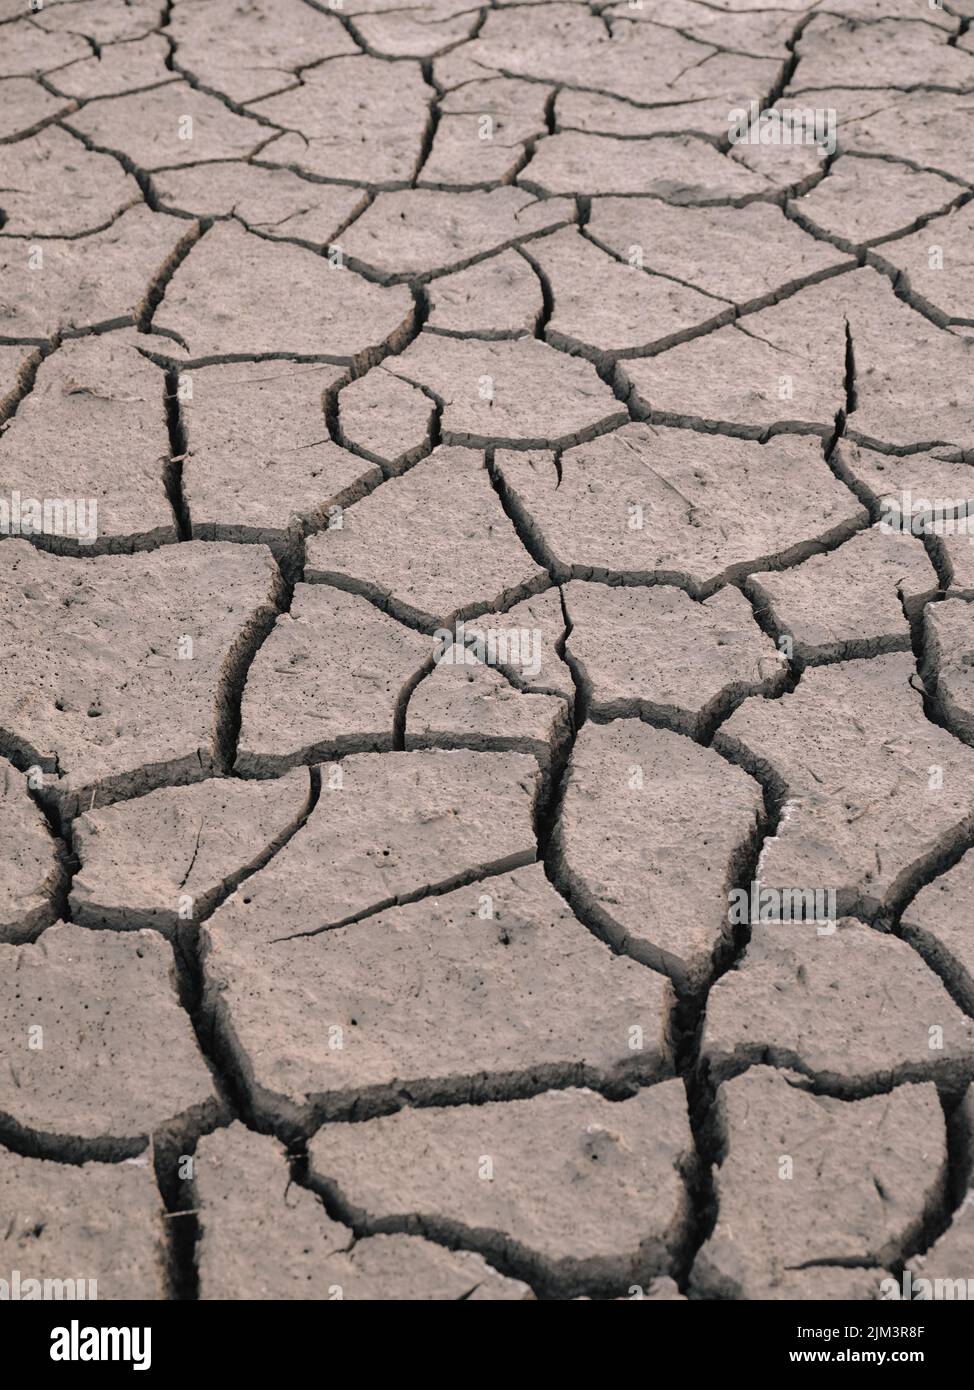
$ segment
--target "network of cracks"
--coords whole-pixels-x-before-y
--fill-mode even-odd
[[[0,0],[0,1119],[0,1278],[96,1279],[100,1298],[877,1298],[890,1280],[974,1278],[974,937],[974,520],[969,531],[974,321],[974,37],[971,0],[623,0],[619,3],[326,0]],[[732,140],[731,113],[801,109],[828,120],[829,142]],[[759,903],[809,892],[827,916],[787,921]]]

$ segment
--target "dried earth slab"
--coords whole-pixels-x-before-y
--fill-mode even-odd
[[[718,1213],[716,1226],[694,1262],[691,1285],[698,1297],[730,1299],[876,1299],[888,1266],[901,1259],[938,1207],[944,1192],[947,1157],[943,1116],[934,1085],[906,1085],[872,1098],[850,1101],[809,1094],[788,1073],[758,1066],[719,1087],[715,1119],[721,1152],[715,1178]]]
[[[139,185],[111,156],[86,149],[83,143],[58,126],[50,126],[29,139],[5,145],[2,199],[4,233],[16,236],[75,237],[107,227],[121,211],[139,200]]]
[[[923,450],[903,455],[887,454],[843,439],[832,456],[836,470],[885,526],[921,538],[947,590],[965,596],[974,594],[974,475],[960,452],[947,449]]]
[[[970,1287],[970,1270],[974,1254],[974,1199],[969,1188],[945,1232],[923,1253],[916,1256],[907,1263],[899,1287],[901,1297],[916,1300],[965,1298]]]
[[[829,280],[707,335],[677,345],[657,356],[627,361],[616,369],[620,385],[630,391],[633,406],[655,422],[677,425],[697,420],[707,429],[725,425],[734,433],[759,438],[780,430],[828,435],[846,399],[846,326]],[[850,277],[842,276],[843,291]]]
[[[48,34],[57,35],[63,39],[84,36],[106,46],[139,39],[158,28],[164,16],[164,10],[158,0],[127,0],[123,12],[108,0],[69,0],[65,3],[47,1],[31,16],[30,23]]]
[[[416,278],[423,281],[433,275],[458,271],[493,254],[575,220],[575,209],[569,198],[540,201],[527,191],[507,186],[492,190],[456,193],[419,189],[379,194],[368,208],[341,237],[341,244],[350,261],[364,263],[377,278],[387,283]]]
[[[539,778],[536,760],[523,754],[433,750],[429,751],[353,754],[321,768],[321,794],[309,818],[274,858],[218,909],[210,923],[238,931],[262,950],[285,938],[314,934],[404,903],[532,862],[537,858],[532,819]]]
[[[44,788],[67,813],[90,808],[98,795],[113,799],[143,792],[162,782],[192,781],[219,768],[229,736],[229,685],[242,659],[273,619],[281,579],[267,549],[195,542],[128,556],[109,555],[83,559],[44,554],[22,539],[0,543],[0,591],[10,639],[0,659],[0,721],[9,747],[44,772]],[[19,654],[27,643],[37,658],[26,666]]]
[[[974,406],[962,384],[968,380],[974,359],[974,336],[962,336],[942,329],[893,294],[883,302],[880,298],[862,313],[849,312],[849,339],[854,362],[854,394],[850,402],[846,428],[850,439],[891,452],[912,452],[921,446],[943,445],[968,451],[974,446]]]
[[[194,1163],[193,1202],[198,1213],[199,1237],[195,1259],[201,1300],[475,1300],[520,1300],[534,1297],[527,1285],[498,1274],[480,1255],[467,1251],[450,1251],[419,1237],[402,1235],[356,1238],[348,1227],[329,1217],[317,1195],[291,1183],[287,1151],[271,1136],[254,1134],[238,1123],[203,1137],[197,1148]]]
[[[73,920],[83,926],[119,930],[151,928],[171,935],[182,921],[191,925],[206,916],[238,883],[266,861],[297,827],[309,806],[308,772],[296,770],[272,782],[217,778],[189,786],[158,789],[136,799],[80,815],[72,825],[72,847],[81,864],[71,884],[70,904]]]
[[[668,346],[705,324],[713,326],[731,319],[731,306],[663,276],[648,274],[639,266],[621,264],[571,226],[542,239],[524,249],[524,255],[541,270],[553,307],[545,329],[546,341],[565,352],[582,354],[604,367],[617,357]]]
[[[365,194],[354,188],[310,182],[285,169],[230,160],[162,171],[152,178],[159,205],[200,217],[234,217],[250,230],[273,240],[296,241],[320,251],[330,244],[341,227],[367,204]]]
[[[76,99],[78,104],[97,98],[121,96],[177,81],[177,75],[166,66],[170,56],[170,46],[163,34],[151,33],[129,42],[106,44],[95,53],[60,70],[49,79],[59,92]],[[68,111],[76,110],[76,103],[72,101]],[[68,0],[74,6],[77,0]]]
[[[397,58],[406,56],[426,58],[451,49],[476,30],[479,20],[479,12],[470,10],[465,0],[426,0],[416,7],[403,8],[393,0],[348,0],[347,14],[353,17],[356,31],[372,51],[386,57]]]
[[[558,466],[551,454],[498,450],[496,464],[510,509],[556,578],[676,583],[702,596],[751,570],[792,563],[850,535],[867,521],[867,514],[825,464],[818,441],[779,435],[762,445],[756,441],[634,423],[563,453]]]
[[[843,253],[805,234],[774,205],[754,202],[743,207],[677,207],[652,199],[600,197],[593,199],[585,234],[621,260],[656,275],[667,276],[712,298],[711,315],[729,301],[742,310],[832,272],[850,261]],[[761,256],[740,255],[742,243],[761,247]]]
[[[944,390],[944,382],[968,379],[974,342],[943,331],[896,297],[888,280],[869,267],[824,280],[705,336],[675,346],[657,356],[627,361],[616,368],[620,385],[631,388],[631,405],[656,422],[678,424],[691,418],[703,426],[758,437],[783,429],[832,436],[840,410],[845,413],[849,438],[887,449],[947,443],[969,448],[974,437],[974,416],[962,390]]]
[[[67,340],[40,363],[32,387],[5,431],[0,468],[4,495],[19,498],[19,534],[29,535],[44,548],[76,555],[140,549],[177,540],[177,523],[167,495],[171,449],[167,428],[164,374],[138,351],[138,344],[152,341],[125,332]],[[17,534],[11,507],[10,534]]]
[[[776,832],[764,845],[756,877],[774,889],[831,890],[837,912],[871,917],[893,910],[915,891],[919,879],[974,832],[969,786],[974,766],[974,753],[925,716],[912,655],[904,652],[807,668],[795,690],[777,700],[748,699],[715,734],[714,745],[762,778],[783,810]]]
[[[588,1090],[552,1091],[526,1100],[439,1109],[409,1109],[359,1124],[323,1127],[310,1144],[311,1180],[370,1231],[427,1234],[504,1260],[534,1285],[568,1297],[594,1288],[616,1293],[670,1271],[687,1237],[688,1200],[685,1179],[693,1163],[683,1084],[675,1079],[644,1090],[629,1100],[613,1103]]]
[[[569,733],[569,705],[562,696],[528,692],[514,685],[494,667],[479,659],[468,646],[453,641],[437,648],[436,663],[410,694],[405,713],[405,748],[464,747],[487,749],[508,749],[532,754],[546,770]],[[479,630],[487,643],[492,640],[492,628],[482,626]],[[510,629],[493,629],[498,637]]]
[[[571,626],[565,647],[586,690],[589,714],[602,721],[636,715],[699,739],[742,698],[779,688],[788,668],[785,657],[755,623],[750,603],[733,587],[722,589],[701,604],[679,589],[665,585],[629,588],[572,581],[565,588],[565,607]]]
[[[539,143],[532,158],[518,176],[519,185],[539,195],[640,195],[656,197],[673,204],[702,206],[732,203],[746,203],[771,191],[769,182],[742,164],[719,153],[709,142],[682,135],[644,140],[621,139],[567,130],[550,136]]]
[[[0,1080],[0,1126],[36,1155],[76,1161],[87,1158],[116,1160],[140,1154],[157,1132],[179,1134],[185,1124],[208,1125],[218,1120],[222,1108],[187,1015],[178,1003],[172,947],[152,931],[127,934],[92,931],[69,923],[49,927],[36,944],[0,947],[0,1027],[9,1064]]]
[[[761,789],[750,776],[686,736],[631,720],[616,720],[606,725],[586,724],[575,742],[554,843],[556,879],[580,917],[617,949],[670,976],[680,993],[698,989],[711,974],[716,956],[729,941],[728,894],[750,854],[763,818]]]
[[[306,6],[297,0],[252,0],[242,10],[235,0],[209,0],[208,5],[175,6],[165,29],[177,45],[176,58],[179,68],[192,74],[202,87],[216,90],[240,105],[277,92],[296,81],[295,75],[301,68],[359,50],[336,16]]]
[[[431,282],[428,289],[429,313],[426,323],[428,329],[452,335],[488,338],[524,334],[533,335],[543,312],[543,292],[537,274],[525,258],[515,250],[508,250]]]
[[[88,1162],[79,1166],[24,1156],[0,1148],[0,1209],[4,1212],[6,1281],[16,1268],[19,1278],[19,1299],[40,1298],[46,1284],[50,1291],[44,1297],[110,1300],[159,1300],[166,1297],[164,1213],[150,1164],[144,1159],[111,1164]]]
[[[404,690],[404,738],[406,747],[441,746],[508,748],[532,753],[547,773],[564,742],[575,701],[575,683],[563,651],[566,623],[560,590],[552,588],[532,596],[500,613],[487,613],[478,618],[461,621],[438,634],[431,659]]]
[[[924,643],[923,678],[935,708],[948,728],[967,743],[974,744],[974,619],[974,614],[966,600],[953,598],[941,604],[930,605],[924,611]]]
[[[946,44],[944,34],[931,25],[904,25],[895,18],[883,16],[866,22],[825,14],[813,16],[795,45],[800,61],[791,89],[801,93],[815,92],[820,88],[849,86],[862,89],[891,87],[908,88],[931,86],[943,91],[969,92],[974,86],[974,66],[968,53]],[[841,35],[841,42],[836,41],[836,31]]]
[[[922,887],[903,912],[900,929],[903,935],[944,980],[953,996],[969,1014],[974,1014],[974,946],[969,925],[970,894],[974,891],[974,852],[968,851],[954,866]]]
[[[500,70],[508,75],[611,94],[642,106],[651,99],[686,102],[721,90],[732,74],[749,89],[768,90],[786,53],[776,48],[778,63],[770,56],[748,57],[753,45],[727,43],[732,21],[722,14],[720,47],[733,47],[738,52],[725,56],[718,48],[683,29],[680,15],[661,14],[655,7],[640,16],[627,8],[606,23],[579,4],[525,5],[508,14],[491,12],[474,40],[449,57],[463,59],[474,75],[482,76],[484,69]],[[767,46],[767,35],[757,46],[761,55]]]
[[[68,125],[97,149],[123,156],[144,172],[225,159],[245,160],[254,155],[279,133],[246,115],[233,112],[224,102],[184,82],[176,82],[123,96],[89,102],[69,118]]]
[[[26,778],[4,759],[0,759],[0,942],[19,942],[31,939],[58,916],[54,896],[61,887],[64,872],[58,843],[54,838],[41,811],[31,798]]]
[[[420,389],[390,372],[381,365],[344,387],[338,398],[338,428],[343,441],[365,457],[384,466],[388,472],[399,473],[430,449],[436,413],[436,403]]]
[[[482,456],[473,450],[443,446],[400,477],[395,477],[346,512],[341,527],[328,528],[309,539],[305,578],[365,593],[402,621],[414,626],[434,627],[490,609],[502,608],[544,585],[548,579],[524,549],[491,484]]]
[[[543,110],[534,116],[515,111],[487,115],[491,124],[486,125],[483,116],[475,113],[454,114],[444,110],[441,104],[441,115],[434,134],[432,146],[419,174],[418,187],[470,190],[511,182],[524,161],[527,146],[546,131]]]
[[[325,585],[298,584],[289,612],[281,614],[250,667],[242,701],[242,719],[236,770],[248,773],[275,774],[296,764],[348,752],[392,748],[399,706],[408,684],[432,654],[433,642],[401,624],[363,597]]]
[[[852,919],[817,923],[809,921],[754,922],[745,957],[716,983],[708,998],[702,1050],[713,1075],[719,1078],[761,1061],[800,1071],[835,1093],[854,1098],[907,1081],[932,1080],[957,1091],[974,1072],[974,1023],[958,1010],[939,979],[907,943]]]
[[[555,693],[573,702],[576,691],[573,675],[565,660],[564,648],[567,626],[561,588],[552,588],[531,596],[492,619],[488,614],[478,621],[464,623],[462,638],[489,662],[502,668],[508,679],[520,689],[541,693]],[[508,638],[506,645],[499,635],[505,632]],[[518,642],[511,640],[514,633],[518,634]]]
[[[104,230],[82,238],[62,239],[0,238],[0,336],[43,344],[63,330],[115,328],[133,324],[144,327],[152,311],[152,290],[195,237],[197,228],[184,220],[153,213],[142,204],[130,209]]]
[[[914,224],[949,207],[959,196],[958,186],[936,174],[885,160],[842,156],[832,164],[827,176],[809,191],[789,204],[789,210],[802,226],[808,226],[812,232],[834,238],[848,250],[871,245],[910,230]],[[922,233],[929,244],[930,234]]]
[[[891,158],[968,183],[974,173],[970,141],[974,121],[965,101],[958,101],[956,94],[931,88],[903,91],[888,86],[881,91],[829,87],[816,92],[814,105],[821,108],[841,110],[844,118],[838,122],[837,141],[840,153],[856,153],[871,157]],[[943,48],[940,56],[952,50]]]
[[[548,882],[539,863],[333,928],[265,944],[250,930],[244,911],[221,910],[203,927],[205,993],[221,1020],[221,1032],[260,1117],[305,1130],[326,1119],[359,1118],[409,1104],[444,1104],[526,1096],[553,1085],[594,1085],[616,1094],[672,1073],[671,990],[666,980],[594,939]]]
[[[522,448],[568,446],[625,423],[629,416],[590,363],[561,353],[534,338],[494,341],[460,339],[424,332],[401,355],[385,359],[384,368],[422,387],[441,404],[441,432],[444,443],[482,447],[492,444]]]
[[[219,364],[179,373],[176,392],[186,451],[182,467],[182,491],[194,537],[263,542],[279,552],[302,524],[324,525],[381,480],[380,470],[330,440],[324,411],[329,398],[347,376],[341,368],[279,361]]]
[[[49,33],[33,21],[35,16],[23,16],[23,7],[18,7],[16,14],[22,17],[4,26],[4,40],[3,53],[0,59],[0,76],[28,76],[45,73],[67,64],[76,59],[90,56],[91,48],[80,33]],[[5,18],[14,20],[14,13],[4,13]]]
[[[974,211],[966,204],[948,215],[934,220],[912,235],[885,246],[873,254],[873,261],[895,277],[896,286],[912,304],[943,327],[957,327],[968,329],[974,324],[974,260],[971,255]],[[883,161],[868,161],[879,165]]]
[[[745,588],[763,619],[782,637],[787,638],[795,658],[803,663],[866,657],[896,650],[909,651],[911,644],[910,620],[938,591],[937,575],[918,537],[877,525],[858,533],[837,549],[811,558],[790,569],[751,574]]]
[[[419,168],[434,90],[425,83],[419,63],[400,62],[392,70],[386,61],[357,51],[349,56],[338,56],[305,72],[300,85],[252,103],[249,109],[285,132],[275,138],[262,155],[269,162],[294,168],[315,177],[386,189],[407,187]],[[350,110],[355,112],[354,120],[347,119]]]
[[[404,288],[374,285],[303,247],[269,242],[234,223],[220,222],[211,227],[174,272],[157,314],[158,326],[178,336],[194,359],[288,355],[364,366],[384,345],[397,349],[414,319],[413,299]],[[294,286],[301,284],[301,294],[294,296]]]

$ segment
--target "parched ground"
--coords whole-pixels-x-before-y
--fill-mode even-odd
[[[974,1278],[974,926],[974,490],[974,2],[970,0],[545,0],[477,7],[473,0],[0,0],[0,1279],[96,1279],[99,1298],[875,1299],[890,1278]],[[834,142],[782,144],[772,116],[798,108],[834,121]],[[732,111],[748,112],[755,141],[730,141]]]

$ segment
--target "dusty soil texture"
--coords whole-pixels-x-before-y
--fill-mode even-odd
[[[974,1278],[974,217],[974,3],[958,0],[291,0],[0,0],[0,1279],[94,1279],[102,1299],[879,1299],[884,1281]]]

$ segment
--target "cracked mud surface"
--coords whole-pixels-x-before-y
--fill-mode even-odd
[[[102,1299],[878,1299],[882,1280],[974,1277],[974,493],[974,38],[969,4],[890,0],[540,0],[472,6],[459,0],[0,0],[0,1155],[0,1277],[95,1279]],[[729,112],[834,111],[834,143],[733,142]]]

